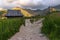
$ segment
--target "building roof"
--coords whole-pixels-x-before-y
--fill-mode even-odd
[[[6,15],[4,16],[23,16],[23,15],[20,10],[8,10]]]

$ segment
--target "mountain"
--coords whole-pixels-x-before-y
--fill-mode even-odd
[[[40,15],[40,16],[44,16],[48,14],[49,11],[50,13],[50,7],[47,8],[43,10],[38,9],[36,10],[26,9],[22,9],[29,13],[35,16]]]
[[[60,9],[60,5],[56,5],[58,6],[54,6],[54,8],[59,9]]]
[[[47,15],[50,10],[49,6],[47,9],[43,10],[37,9],[37,10],[25,9],[18,7],[16,7],[11,9],[16,10],[21,10],[22,14],[26,17],[35,16],[39,15],[42,16]]]
[[[36,10],[24,9],[25,10],[31,14],[36,15],[40,15],[41,14],[42,10],[38,10],[40,9]]]
[[[24,9],[19,7],[11,8],[14,10],[20,10],[22,14],[26,17],[30,17],[33,16],[33,15]]]
[[[60,5],[56,5],[58,6],[49,7],[52,8],[53,11],[60,11]]]

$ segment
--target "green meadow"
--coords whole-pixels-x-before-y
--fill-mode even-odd
[[[6,19],[0,19],[0,40],[7,40],[11,37],[17,32],[18,32],[21,25],[24,24],[24,18],[10,18]]]
[[[22,18],[24,17],[20,18],[10,18],[4,19],[0,19],[0,40],[7,40],[11,37],[17,32],[19,32],[19,29],[21,25],[25,23],[25,19],[32,19],[30,20],[32,24],[34,21],[40,20],[38,19],[42,18],[46,18],[43,20],[43,25],[42,29],[41,29],[43,34],[44,34],[51,40],[60,40],[60,12],[52,12],[47,15],[43,17],[39,16],[37,16],[29,18],[24,18],[26,17]],[[0,15],[1,15],[1,14],[0,13]]]
[[[46,16],[44,21],[43,22],[42,33],[43,33],[51,40],[60,40],[60,12],[52,12],[51,14]]]

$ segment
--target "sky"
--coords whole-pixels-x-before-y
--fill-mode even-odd
[[[53,6],[60,5],[60,0],[0,0],[0,7],[5,8],[10,8],[18,6],[19,7],[30,9],[44,9],[50,7],[48,6]]]

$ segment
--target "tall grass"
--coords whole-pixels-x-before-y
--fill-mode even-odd
[[[36,15],[38,16],[31,17],[30,20],[31,18],[30,22],[32,23],[37,21],[44,17],[45,16]]]
[[[47,35],[47,38],[48,36],[50,40],[60,40],[60,13],[56,12],[57,13],[53,13],[45,17],[45,20],[43,22],[42,33],[45,33],[43,34]]]
[[[3,19],[5,20],[0,19],[0,40],[7,40],[17,32],[18,32],[21,25],[24,24],[24,19],[22,18],[11,18],[7,19]]]

